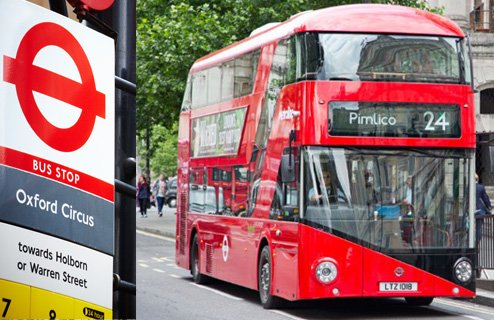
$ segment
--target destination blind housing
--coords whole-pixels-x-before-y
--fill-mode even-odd
[[[340,101],[329,103],[328,111],[329,119],[329,134],[333,136],[365,136],[388,137],[457,138],[461,136],[460,125],[460,109],[458,105],[450,104],[427,104],[395,102],[390,103],[386,102],[367,102]]]

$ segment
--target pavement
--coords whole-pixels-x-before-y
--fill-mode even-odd
[[[139,230],[163,236],[175,239],[176,229],[176,209],[165,206],[163,209],[163,216],[159,217],[156,206],[151,208],[152,209],[147,210],[147,218],[142,218],[139,212],[139,208],[136,208],[136,226],[137,230]]]
[[[153,207],[147,211],[147,218],[142,218],[137,207],[136,210],[136,229],[142,231],[170,238],[175,239],[176,229],[176,209],[165,206],[163,210],[163,216],[160,218],[157,212],[157,208]],[[494,270],[483,270],[480,279],[477,279],[477,291],[476,289],[477,296],[471,299],[467,299],[467,301],[481,305],[494,307]]]

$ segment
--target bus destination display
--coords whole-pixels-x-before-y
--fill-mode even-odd
[[[389,137],[411,137],[434,138],[457,138],[461,136],[460,125],[459,106],[451,104],[428,104],[406,103],[360,102],[345,101],[343,102],[331,102],[329,105],[329,134],[335,136],[366,136]]]

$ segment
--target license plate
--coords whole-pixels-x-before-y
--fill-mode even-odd
[[[414,292],[418,290],[418,286],[417,282],[380,282],[379,285],[379,290],[382,292]]]

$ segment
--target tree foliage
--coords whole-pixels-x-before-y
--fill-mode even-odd
[[[213,2],[194,0],[146,0],[137,2],[137,82],[138,86],[137,99],[137,126],[138,138],[142,139],[146,128],[152,128],[150,154],[153,170],[162,171],[166,164],[166,171],[172,161],[163,152],[169,152],[176,157],[176,136],[176,127],[188,71],[194,61],[198,58],[248,36],[251,31],[269,22],[283,21],[292,15],[302,11],[338,5],[365,2],[360,0],[286,0],[282,1],[260,0],[217,0]],[[439,10],[429,8],[425,0],[372,0],[373,3],[389,3],[410,6],[428,10]],[[168,142],[162,142],[175,139],[175,149],[173,150]]]
[[[175,176],[177,168],[177,147],[178,125],[176,121],[171,127],[167,128],[158,124],[153,125],[150,130],[150,170],[156,176],[163,172],[167,176]],[[145,153],[147,152],[145,145],[146,143],[145,139],[140,139],[137,144],[139,156],[141,160],[140,166],[145,168],[145,159],[149,156]]]

